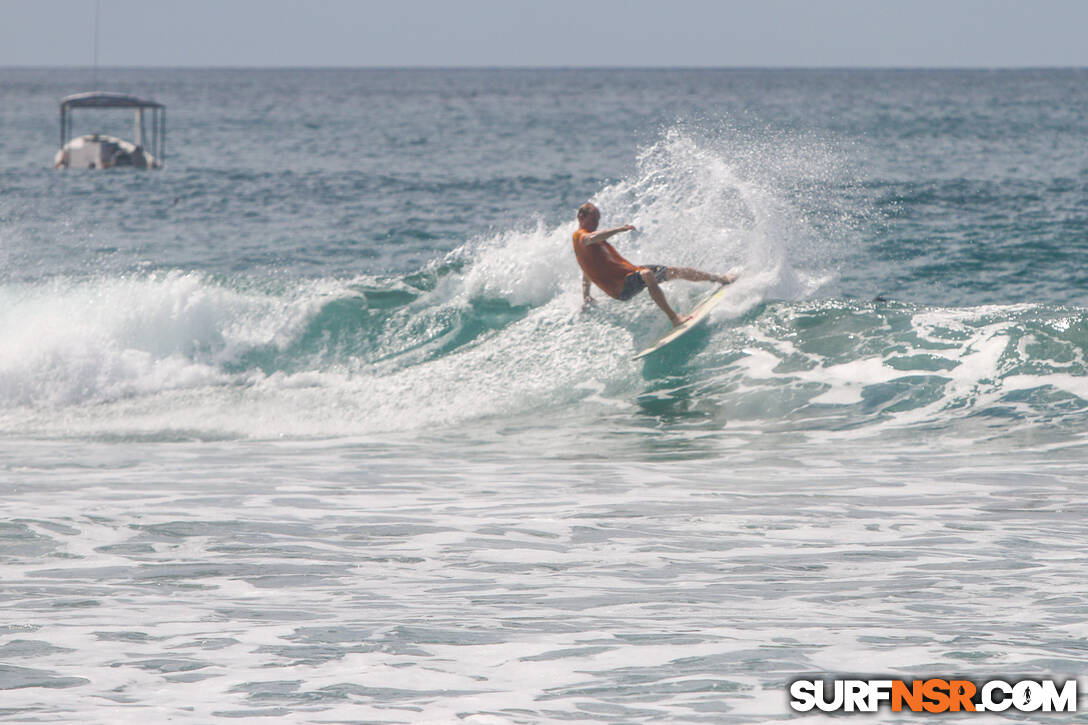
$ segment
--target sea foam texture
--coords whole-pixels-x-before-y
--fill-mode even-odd
[[[680,364],[683,374],[630,361],[631,353],[666,329],[664,317],[645,295],[621,304],[596,291],[597,307],[581,311],[581,279],[570,246],[574,217],[550,225],[541,219],[472,241],[410,276],[298,280],[290,283],[174,272],[13,284],[1,289],[0,324],[6,343],[0,353],[0,423],[5,429],[86,435],[179,435],[256,437],[354,435],[450,426],[464,421],[569,414],[587,405],[623,410],[674,403],[705,408],[709,420],[796,425],[798,420],[837,420],[833,427],[848,429],[874,422],[913,425],[978,411],[1049,419],[1082,409],[1084,398],[1084,312],[1017,307],[951,310],[835,299],[836,264],[849,230],[849,210],[821,207],[820,182],[841,173],[834,156],[811,144],[762,141],[676,128],[642,151],[630,176],[605,185],[590,197],[603,209],[605,226],[632,222],[638,230],[614,241],[632,261],[738,271],[741,277]],[[665,289],[677,309],[688,308],[709,291],[707,284],[672,282]]]

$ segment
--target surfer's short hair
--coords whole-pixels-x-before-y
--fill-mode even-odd
[[[578,209],[577,215],[578,219],[582,219],[588,216],[600,215],[599,209],[594,204],[587,202]]]

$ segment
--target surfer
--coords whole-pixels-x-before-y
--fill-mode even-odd
[[[675,327],[682,324],[690,317],[677,314],[669,304],[660,287],[661,282],[677,279],[693,281],[712,281],[723,285],[732,283],[737,277],[732,274],[717,275],[686,267],[668,267],[660,265],[635,265],[624,258],[606,240],[617,234],[635,230],[630,224],[612,229],[598,231],[600,212],[591,202],[580,206],[577,215],[580,228],[573,233],[574,252],[582,272],[583,309],[594,302],[589,293],[591,282],[615,299],[628,300],[645,288]]]

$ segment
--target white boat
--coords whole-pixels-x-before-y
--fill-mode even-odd
[[[114,167],[161,168],[165,161],[165,105],[123,94],[103,92],[90,92],[67,96],[60,101],[60,133],[61,147],[55,157],[54,168],[109,168]],[[134,110],[134,142],[102,134],[90,134],[69,138],[72,128],[72,110],[77,109],[119,109]],[[146,124],[150,120],[150,134]]]

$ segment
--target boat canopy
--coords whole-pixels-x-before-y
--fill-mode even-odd
[[[150,100],[141,99],[134,96],[124,94],[107,92],[87,92],[67,96],[61,100],[61,109],[87,108],[166,108],[163,104]]]

